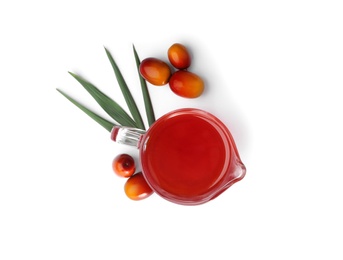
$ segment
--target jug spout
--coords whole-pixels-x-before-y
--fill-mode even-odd
[[[217,197],[235,183],[241,180],[245,177],[246,173],[246,168],[245,166],[239,158],[239,156],[232,162],[234,163],[230,165],[229,171],[225,179],[224,178],[223,186],[215,193],[211,199],[211,200],[216,198]]]
[[[143,134],[145,134],[145,131],[140,129],[128,127],[118,126],[114,126],[111,131],[111,140],[115,141],[117,143],[132,146],[138,148],[139,144],[139,142]]]

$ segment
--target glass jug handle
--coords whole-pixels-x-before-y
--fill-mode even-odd
[[[146,132],[143,130],[135,128],[120,126],[114,126],[111,131],[111,140],[115,141],[117,143],[132,146],[138,148],[140,139]]]

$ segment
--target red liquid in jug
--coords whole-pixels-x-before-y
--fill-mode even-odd
[[[158,193],[163,194],[165,192],[173,195],[179,198],[190,198],[203,195],[213,188],[220,182],[221,178],[225,173],[229,164],[230,156],[230,150],[222,123],[216,118],[209,119],[204,116],[188,114],[184,114],[174,115],[155,123],[141,148],[142,164],[145,174],[147,180],[153,187],[159,187]]]

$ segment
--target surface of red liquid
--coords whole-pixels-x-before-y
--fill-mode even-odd
[[[141,146],[141,160],[144,173],[147,180],[157,193],[170,199],[177,199],[185,201],[195,199],[198,197],[204,196],[217,186],[227,171],[230,159],[230,149],[225,130],[219,120],[206,114],[178,113],[163,118],[153,125],[149,131],[147,136],[144,137]]]

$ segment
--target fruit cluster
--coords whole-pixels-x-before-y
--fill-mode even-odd
[[[124,189],[125,193],[127,197],[133,200],[141,200],[146,198],[150,196],[153,192],[149,185],[147,183],[142,173],[140,172],[135,173],[136,169],[134,160],[131,155],[125,154],[120,154],[115,157],[112,163],[113,170],[117,175],[121,177],[128,178],[125,184]]]
[[[142,77],[147,81],[153,85],[160,86],[165,85],[169,83],[170,89],[176,94],[182,97],[187,98],[194,98],[198,97],[203,93],[204,89],[204,82],[198,75],[187,70],[191,64],[191,57],[189,52],[185,46],[179,43],[174,43],[168,50],[168,58],[171,65],[177,70],[174,72],[172,72],[171,67],[165,62],[159,59],[151,57],[143,60],[140,65],[139,70]]]

